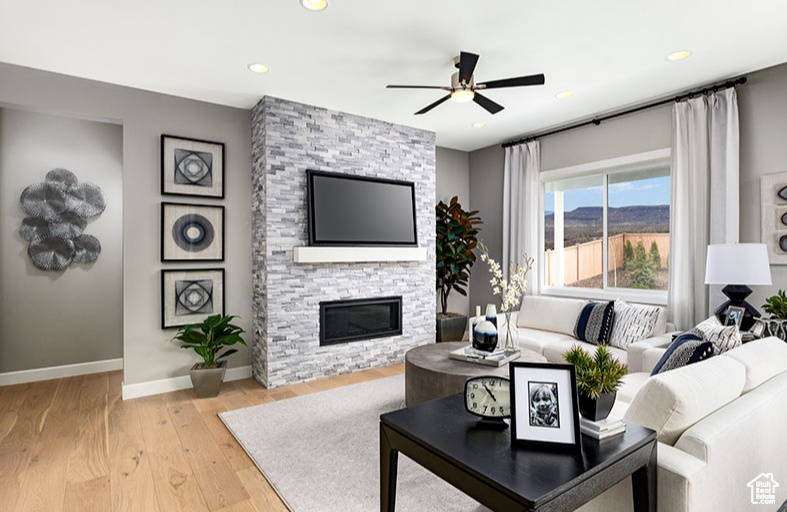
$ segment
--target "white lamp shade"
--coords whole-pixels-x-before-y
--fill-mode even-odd
[[[766,244],[720,244],[708,246],[706,268],[705,283],[715,285],[771,285],[772,281]]]

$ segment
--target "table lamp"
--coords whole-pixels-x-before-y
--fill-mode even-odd
[[[744,308],[745,312],[740,327],[742,331],[749,331],[754,324],[755,319],[761,316],[760,312],[745,300],[752,292],[748,285],[771,285],[772,283],[767,247],[765,244],[746,243],[748,244],[716,244],[708,246],[706,266],[705,283],[711,285],[725,285],[722,291],[729,299],[715,310],[714,314],[724,323],[728,307],[732,306]]]

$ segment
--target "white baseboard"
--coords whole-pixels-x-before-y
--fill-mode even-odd
[[[0,373],[0,386],[3,386],[63,378],[119,370],[123,370],[123,358],[74,364],[27,370]]]
[[[145,382],[136,384],[123,384],[122,393],[123,400],[136,398],[192,388],[190,377],[186,375],[171,378]],[[251,365],[240,367],[228,368],[226,372],[224,381],[226,382],[250,378],[252,375]]]

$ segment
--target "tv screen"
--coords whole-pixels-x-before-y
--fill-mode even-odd
[[[417,246],[415,203],[415,188],[412,182],[391,180],[308,170],[307,174],[308,188],[308,224],[310,245],[335,245],[339,246],[358,245],[381,245]]]

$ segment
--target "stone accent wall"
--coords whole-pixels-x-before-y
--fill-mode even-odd
[[[430,132],[266,96],[254,107],[252,120],[253,210],[253,375],[265,387],[274,387],[403,361],[404,353],[410,348],[435,341],[435,218],[435,135]],[[427,260],[422,262],[354,263],[304,265],[293,263],[293,247],[307,245],[306,169],[311,169],[413,181],[416,185],[417,226],[419,245],[427,249]],[[319,301],[357,299],[394,295],[403,296],[403,335],[321,347],[319,343]]]

